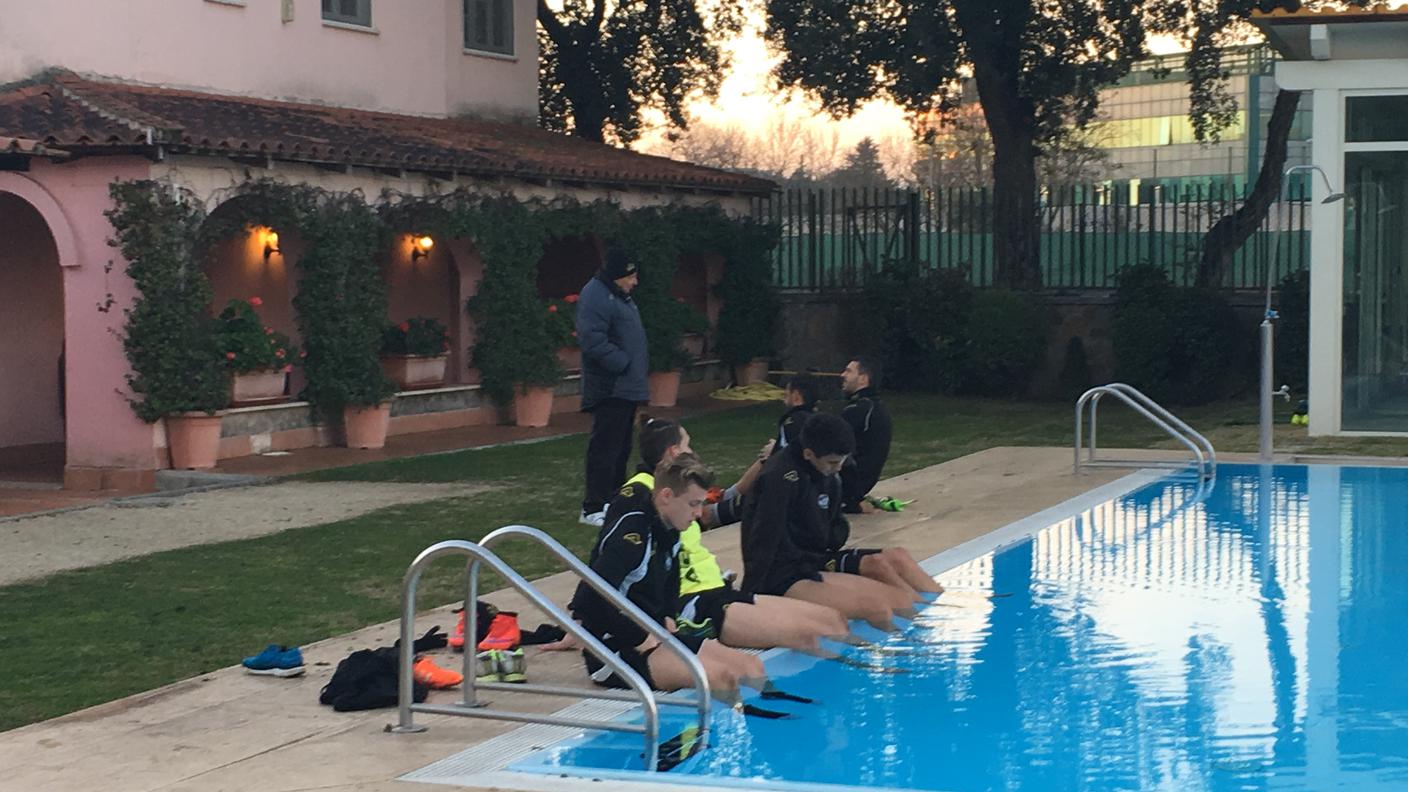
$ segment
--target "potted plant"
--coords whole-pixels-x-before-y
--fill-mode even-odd
[[[450,343],[449,335],[443,323],[431,317],[414,317],[388,327],[382,332],[380,360],[383,370],[401,391],[436,387],[444,383]]]
[[[671,299],[650,311],[647,331],[649,370],[648,382],[650,391],[649,406],[672,407],[677,403],[683,369],[693,361],[693,357],[684,347],[683,338],[687,329],[707,326],[707,320],[701,313],[680,299]]]
[[[305,349],[304,368],[309,382],[305,392],[310,403],[327,418],[341,418],[345,446],[356,448],[381,448],[389,429],[391,401],[396,389],[382,369],[379,358],[382,328],[386,325],[386,289],[377,258],[388,241],[376,215],[358,193],[325,195],[305,213],[302,229],[308,251],[297,260],[301,275],[298,294],[294,299]]]
[[[554,298],[546,301],[546,306],[548,330],[558,358],[564,369],[575,371],[581,369],[581,352],[575,327],[576,323],[576,307],[579,295],[571,294],[561,298]]]
[[[255,309],[263,304],[258,295],[245,300],[231,300],[217,318],[217,338],[222,361],[231,373],[230,406],[237,406],[274,403],[286,400],[286,381],[299,352],[287,336],[263,324]]]
[[[770,252],[777,240],[777,227],[746,220],[720,241],[726,261],[721,280],[714,290],[722,302],[717,326],[714,350],[722,360],[734,367],[738,384],[748,384],[766,379],[767,359],[775,350],[774,340],[779,324],[781,302],[772,283]]]
[[[133,409],[140,418],[150,423],[164,419],[171,467],[206,469],[214,466],[218,457],[221,417],[218,412],[228,400],[228,374],[219,355],[214,319],[210,316],[211,284],[199,266],[195,266],[198,233],[205,216],[197,199],[152,181],[115,182],[108,188],[115,205],[105,213],[116,233],[112,242],[126,261],[126,272],[139,293],[126,313],[122,341],[131,372],[127,375]]]
[[[486,259],[486,274],[476,294],[467,301],[466,307],[477,323],[476,341],[472,350],[473,365],[482,373],[483,390],[498,403],[512,406],[515,423],[520,426],[541,427],[549,424],[555,386],[561,381],[563,373],[547,317],[554,313],[544,309],[527,263],[519,262],[525,269],[519,273],[512,266],[512,259],[505,257],[497,262]]]

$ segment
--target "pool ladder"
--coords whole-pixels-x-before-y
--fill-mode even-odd
[[[1086,467],[1187,468],[1191,463],[1160,460],[1121,460],[1097,458],[1098,407],[1102,397],[1109,396],[1116,398],[1160,428],[1187,448],[1192,454],[1192,463],[1201,479],[1215,476],[1216,452],[1207,438],[1134,387],[1123,383],[1112,383],[1092,388],[1084,393],[1077,402],[1075,409],[1074,454],[1074,471],[1078,474]],[[1088,406],[1089,428],[1088,443],[1084,442],[1083,425]],[[1085,449],[1084,459],[1082,455],[1083,445]]]
[[[658,770],[660,742],[659,705],[696,707],[699,721],[699,745],[707,745],[710,704],[710,687],[701,662],[677,638],[624,597],[562,545],[542,531],[520,524],[495,529],[477,543],[459,540],[443,541],[423,550],[410,565],[403,580],[399,662],[399,719],[386,730],[393,733],[419,733],[427,728],[414,724],[413,713],[461,716],[642,734],[645,742],[645,759],[648,770]],[[478,577],[481,566],[490,568],[570,634],[629,686],[630,692],[521,683],[479,682],[475,681]],[[534,541],[565,564],[573,573],[683,661],[694,679],[694,695],[656,693],[640,676],[569,615],[489,549],[490,544],[512,537]],[[463,667],[462,699],[452,705],[413,702],[413,675],[416,589],[424,569],[436,559],[451,555],[467,556],[465,606],[466,648]],[[637,701],[646,717],[640,724],[503,709],[491,709],[477,696],[480,690],[619,701]]]

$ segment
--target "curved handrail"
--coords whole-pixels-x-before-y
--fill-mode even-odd
[[[398,678],[398,724],[394,731],[405,732],[417,731],[412,716],[413,709],[422,706],[414,704],[413,683],[415,592],[424,569],[434,560],[447,555],[465,555],[470,557],[470,569],[485,564],[576,637],[635,692],[645,714],[644,734],[647,766],[652,771],[658,768],[659,736],[659,711],[653,692],[641,677],[595,637],[581,627],[561,608],[534,588],[532,584],[485,547],[465,540],[450,540],[437,543],[422,551],[410,565],[403,579]],[[470,647],[466,650],[466,706],[473,706],[472,693],[473,679],[471,666],[475,653]],[[474,613],[474,600],[467,601],[467,621]],[[635,614],[628,613],[633,619],[641,615],[637,608]],[[467,635],[474,635],[472,626],[468,625]]]
[[[1214,467],[1217,465],[1216,452],[1210,441],[1202,434],[1141,391],[1128,384],[1119,382],[1108,383],[1105,387],[1117,389],[1133,397],[1187,435],[1202,446],[1207,455],[1208,463]]]
[[[1081,453],[1083,434],[1083,417],[1085,405],[1090,404],[1090,443],[1086,464],[1094,464],[1096,450],[1097,412],[1099,399],[1106,395],[1114,396],[1185,446],[1194,455],[1200,475],[1211,475],[1216,465],[1215,452],[1206,438],[1189,427],[1151,399],[1131,386],[1121,383],[1114,383],[1107,385],[1094,387],[1088,390],[1078,399],[1075,409],[1074,472],[1079,473],[1082,466]]]
[[[561,544],[541,530],[523,525],[511,525],[498,528],[483,537],[479,544],[486,547],[508,537],[519,537],[534,541],[554,554],[595,591],[618,608],[680,658],[693,677],[700,723],[700,739],[707,746],[711,692],[706,672],[698,657],[680,642],[676,636],[650,617],[636,605],[613,588],[593,570]]]

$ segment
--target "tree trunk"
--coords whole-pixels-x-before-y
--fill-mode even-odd
[[[604,142],[604,130],[607,115],[603,90],[592,66],[592,53],[599,43],[601,34],[601,15],[605,3],[597,2],[593,19],[594,27],[565,24],[556,15],[545,0],[537,0],[537,20],[556,48],[557,56],[556,70],[552,76],[561,86],[571,120],[572,135],[597,142]]]
[[[1014,289],[1039,289],[1042,284],[1039,250],[1039,228],[1036,205],[1036,150],[1030,130],[1018,129],[1000,137],[994,134],[992,223],[994,262],[994,285]]]
[[[1288,140],[1300,96],[1298,91],[1279,90],[1277,94],[1272,113],[1268,122],[1266,151],[1254,186],[1244,203],[1232,213],[1219,219],[1204,237],[1196,275],[1196,285],[1203,287],[1219,287],[1232,265],[1232,257],[1263,224],[1270,208],[1281,192],[1284,168],[1288,152]]]

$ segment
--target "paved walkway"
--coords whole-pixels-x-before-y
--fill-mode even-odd
[[[304,647],[310,670],[304,679],[284,680],[248,676],[233,667],[49,721],[0,734],[0,765],[4,790],[204,792],[257,789],[270,792],[319,789],[329,792],[402,792],[419,788],[393,779],[514,728],[514,724],[445,717],[419,717],[430,729],[425,734],[392,736],[381,731],[395,717],[394,710],[339,714],[315,702],[337,661],[356,648],[390,645],[396,637],[396,623],[386,623]],[[853,520],[853,535],[858,543],[899,544],[921,559],[1056,504],[1121,476],[1126,471],[1105,471],[1078,477],[1070,473],[1070,449],[997,448],[895,478],[882,485],[886,493],[919,500],[902,513],[870,515]],[[574,654],[530,654],[529,675],[535,682],[582,685],[580,658]],[[741,569],[738,529],[734,526],[705,534],[705,541],[726,566]],[[501,607],[520,611],[522,623],[530,627],[540,620],[535,611],[513,592],[498,591],[485,597]],[[538,587],[561,604],[569,598],[575,582],[565,573],[539,580]],[[553,712],[567,700],[518,694],[515,705]],[[450,629],[454,619],[446,607],[421,616],[418,630],[437,624]],[[452,701],[455,692],[433,693],[432,701]],[[452,666],[455,656],[445,656],[441,665]],[[388,559],[398,567],[411,559]]]
[[[384,449],[369,450],[334,447],[297,449],[286,453],[255,455],[224,460],[215,469],[215,473],[278,477],[369,462],[543,439],[586,432],[590,427],[590,417],[577,411],[554,414],[551,426],[536,429],[511,426],[475,426],[443,431],[390,436]],[[129,491],[81,492],[61,490],[52,485],[36,482],[18,464],[0,469],[0,518],[17,516],[99,503],[143,493]],[[757,403],[717,400],[706,396],[682,400],[675,408],[649,408],[652,415],[675,418],[718,411]],[[0,521],[0,539],[6,535],[5,524]],[[62,468],[60,464],[56,480],[61,480]]]

